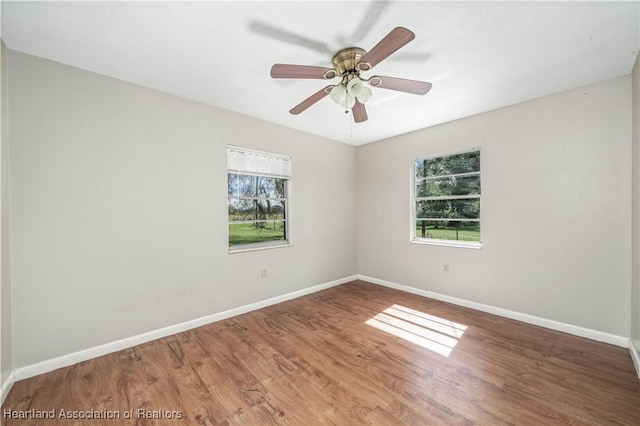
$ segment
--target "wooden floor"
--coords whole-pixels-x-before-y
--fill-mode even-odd
[[[640,424],[640,383],[627,350],[371,284],[357,281],[115,353],[15,383],[2,408],[5,424],[88,425],[216,425],[410,424],[415,425],[440,424],[527,425],[562,424]],[[55,420],[7,419],[9,409],[14,416],[54,414]],[[61,409],[69,416],[93,415],[120,419],[61,419]]]

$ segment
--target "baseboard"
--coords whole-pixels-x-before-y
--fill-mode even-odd
[[[0,404],[1,406],[4,402],[15,381],[15,377],[14,373],[10,373],[4,382],[1,384],[0,389]]]
[[[629,349],[631,357],[637,373],[637,374],[640,379],[640,347],[636,346],[636,345],[632,339],[629,339]]]
[[[629,338],[573,325],[518,312],[453,297],[391,282],[363,275],[358,275],[358,279],[380,285],[415,294],[492,314],[547,328],[586,338],[593,340],[607,343],[622,347],[629,347]]]
[[[289,293],[246,305],[156,330],[87,349],[30,365],[17,368],[15,372],[15,380],[21,380],[91,359],[151,341],[232,317],[283,302],[358,279],[356,275],[340,279]]]

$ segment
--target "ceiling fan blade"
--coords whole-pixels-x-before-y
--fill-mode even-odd
[[[369,84],[374,87],[378,87],[386,89],[400,91],[420,95],[426,94],[431,88],[432,84],[428,82],[418,81],[406,79],[384,76],[374,76],[369,79]]]
[[[276,64],[272,66],[270,74],[272,78],[291,78],[314,79],[329,79],[334,78],[337,74],[334,69],[322,67],[301,65],[281,64]]]
[[[357,67],[363,72],[372,68],[399,49],[415,38],[415,34],[411,31],[403,27],[396,27],[362,57]]]
[[[311,106],[328,95],[333,87],[333,85],[329,85],[315,93],[309,97],[293,108],[289,112],[292,114],[297,115],[304,111]]]
[[[352,109],[353,116],[356,123],[358,123],[366,121],[368,117],[367,116],[366,110],[364,104],[360,103],[357,99]]]

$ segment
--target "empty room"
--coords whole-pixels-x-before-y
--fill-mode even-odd
[[[0,120],[0,425],[452,425],[640,424],[640,1],[596,2],[315,1],[85,2],[1,1]]]

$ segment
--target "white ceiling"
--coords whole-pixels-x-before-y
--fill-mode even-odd
[[[360,145],[486,111],[630,73],[640,45],[640,1],[619,2],[395,2],[341,1],[295,2],[271,1],[249,2],[2,2],[2,37],[8,48],[53,60],[349,144]],[[415,32],[416,38],[376,67],[371,73],[433,82],[433,88],[425,97],[377,88],[367,105],[368,121],[357,124],[327,97],[297,117],[287,111],[328,83],[321,80],[274,80],[268,76],[272,63],[287,63],[330,67],[333,54],[342,47],[355,46],[369,50],[395,26],[403,26]]]

